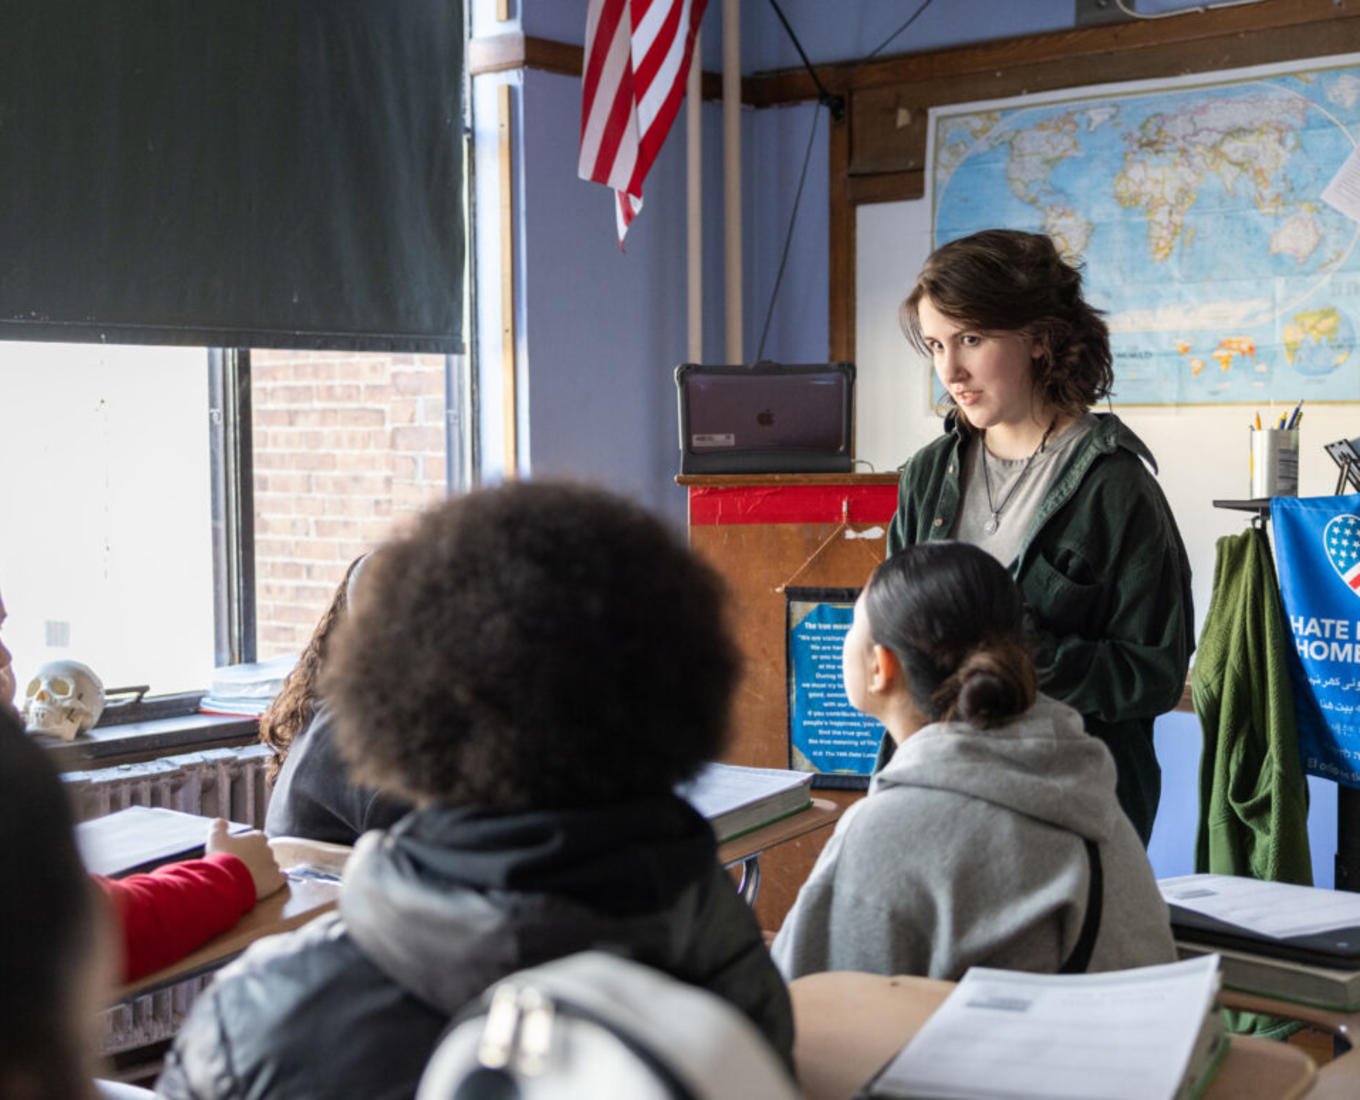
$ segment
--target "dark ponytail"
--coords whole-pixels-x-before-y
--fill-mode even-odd
[[[1037,693],[1032,659],[1027,649],[1016,642],[1008,640],[982,644],[967,655],[957,671],[935,693],[934,700],[940,720],[963,721],[976,727],[985,729],[1000,725],[1029,709]]]
[[[1021,596],[1008,572],[990,555],[969,543],[933,542],[910,546],[877,567],[866,589],[866,607],[872,640],[893,652],[903,667],[915,703],[930,720],[962,721],[983,729],[1001,725],[1026,711],[1034,702],[1038,686],[1032,656],[1026,641]]]

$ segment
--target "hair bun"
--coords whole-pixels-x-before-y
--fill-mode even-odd
[[[965,721],[976,727],[986,729],[1001,725],[1022,713],[1032,705],[1035,697],[1035,680],[1031,657],[1024,647],[1009,640],[979,646],[966,656],[953,677],[952,693],[954,697],[945,715],[947,719]]]

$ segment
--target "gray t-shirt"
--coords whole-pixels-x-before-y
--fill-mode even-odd
[[[951,538],[973,544],[985,550],[1007,567],[1014,561],[1030,530],[1035,513],[1075,445],[1096,423],[1095,416],[1087,411],[1050,440],[1043,451],[1035,455],[1026,472],[1027,459],[1007,460],[999,459],[989,453],[986,457],[991,507],[981,467],[984,446],[979,439],[968,447],[963,463],[960,508]],[[993,508],[999,508],[998,525],[994,532],[988,530]]]

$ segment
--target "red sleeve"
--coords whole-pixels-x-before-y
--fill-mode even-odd
[[[239,858],[223,853],[214,853],[202,858],[167,864],[150,872],[115,880],[93,875],[119,916],[124,948],[124,981],[131,981],[175,962],[217,934],[231,928],[255,903],[255,889],[249,870]]]

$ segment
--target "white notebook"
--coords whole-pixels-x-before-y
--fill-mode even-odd
[[[1214,1006],[1219,984],[1216,954],[1170,964],[1096,974],[1050,975],[975,967],[968,971],[951,994],[914,1037],[865,1090],[867,1097],[996,1097],[1059,1100],[1098,1097],[1108,1100],[1167,1100],[1194,1095],[1212,1073],[1228,1046],[1221,1014]]]
[[[87,871],[109,877],[114,877],[150,868],[171,860],[202,855],[212,818],[158,807],[134,806],[78,824],[75,830],[77,844]],[[252,826],[233,822],[228,826],[231,833],[248,832]]]

